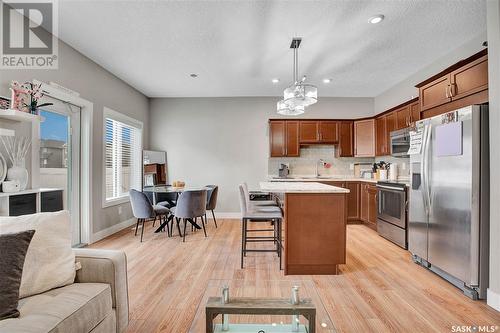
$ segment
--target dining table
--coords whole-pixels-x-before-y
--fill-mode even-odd
[[[181,193],[187,190],[196,190],[209,189],[205,187],[176,187],[169,185],[155,185],[153,186],[143,186],[143,192],[147,192],[152,193],[153,205],[157,205],[157,194],[164,193],[172,193],[176,194],[176,201]],[[175,214],[170,214],[160,225],[155,231],[156,234],[164,230],[165,227],[167,227],[169,222],[173,220]],[[202,229],[195,220],[191,219],[185,219],[189,222],[197,229]],[[171,207],[175,207],[176,203],[168,198],[167,201]]]

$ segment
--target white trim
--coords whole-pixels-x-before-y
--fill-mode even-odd
[[[81,239],[82,243],[90,243],[92,232],[93,234],[92,211],[92,147],[93,107],[93,103],[87,100],[69,93],[57,87],[38,80],[32,80],[36,84],[43,83],[42,90],[45,95],[64,101],[77,106],[81,108],[81,126],[80,130],[81,142],[81,157],[80,161],[81,165],[80,173],[81,177],[80,188],[80,199]],[[31,160],[36,162],[36,169],[39,169],[39,157],[37,156]],[[36,154],[39,154],[39,149],[31,148],[36,150]]]
[[[140,135],[141,145],[141,153],[144,147],[143,144],[143,138],[144,134],[143,127],[143,122],[134,118],[130,117],[119,112],[113,110],[105,106],[103,109],[102,125],[103,123],[102,140],[102,164],[101,168],[102,172],[102,201],[101,199],[102,208],[105,208],[122,204],[130,201],[128,196],[124,197],[117,198],[109,200],[106,199],[106,132],[106,117],[123,123],[136,128],[141,131]],[[142,161],[142,155],[141,158],[141,169],[143,164]],[[142,176],[141,178],[141,185],[142,183]]]
[[[135,224],[137,220],[135,218],[131,218],[102,230],[95,233],[94,232],[91,239],[91,243],[94,243],[109,236],[118,232]]]
[[[500,294],[495,292],[489,288],[487,290],[487,304],[491,307],[500,312]]]

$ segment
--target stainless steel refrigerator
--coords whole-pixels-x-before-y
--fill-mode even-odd
[[[417,122],[411,136],[410,157],[411,183],[409,197],[409,221],[408,246],[415,262],[433,271],[463,290],[466,295],[474,299],[485,298],[488,281],[489,187],[488,105],[473,105]]]

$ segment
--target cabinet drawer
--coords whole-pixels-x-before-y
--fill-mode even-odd
[[[53,191],[51,192],[42,192],[41,195],[41,212],[53,212],[63,210],[63,191]]]
[[[33,194],[13,195],[9,197],[9,216],[18,216],[23,215],[32,214],[36,213],[36,193],[31,193]]]

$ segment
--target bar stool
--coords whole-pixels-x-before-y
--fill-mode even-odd
[[[281,227],[283,216],[280,207],[264,207],[248,206],[249,199],[246,195],[244,187],[244,184],[239,184],[239,193],[240,205],[242,216],[242,237],[241,260],[241,268],[243,268],[243,262],[247,252],[276,252],[279,258],[279,269],[282,270],[282,256]],[[269,250],[257,249],[247,249],[247,242],[274,242],[276,245],[276,249]],[[273,222],[273,229],[247,229],[249,219],[250,221],[257,222]],[[274,234],[273,236],[248,236],[248,232],[268,232],[273,230]]]
[[[276,201],[274,200],[253,201],[250,201],[250,194],[247,183],[245,182],[242,183],[245,194],[245,197],[248,203],[249,203],[249,207],[252,206],[258,206],[262,207],[267,206],[273,206],[277,207],[278,205]]]

